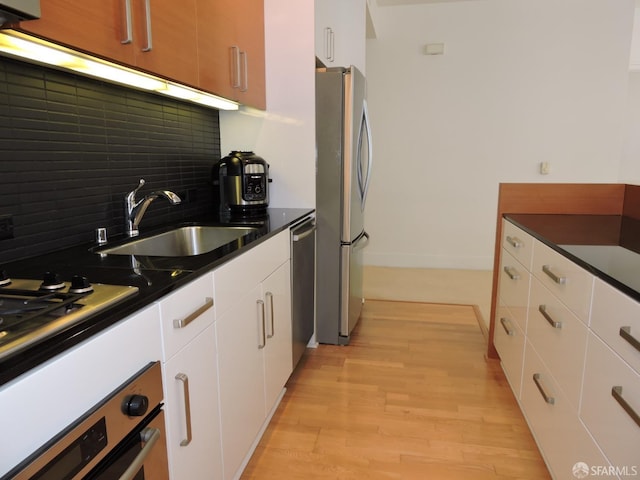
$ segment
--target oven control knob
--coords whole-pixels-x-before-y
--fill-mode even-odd
[[[42,290],[57,290],[61,289],[65,287],[65,285],[61,278],[59,274],[52,272],[46,272],[43,277],[43,281],[39,288]]]
[[[71,283],[69,290],[70,293],[79,294],[88,293],[93,291],[93,287],[90,283],[87,277],[82,276],[78,275],[74,275],[72,278]]]
[[[145,415],[148,409],[149,403],[148,397],[144,395],[136,394],[126,396],[122,406],[122,412],[128,416],[133,417],[137,417]]]

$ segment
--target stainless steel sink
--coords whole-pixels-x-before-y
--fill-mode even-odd
[[[149,237],[133,240],[123,245],[96,250],[96,253],[111,255],[131,255],[172,257],[181,256],[193,256],[207,253],[258,230],[257,228],[240,226],[187,226]]]

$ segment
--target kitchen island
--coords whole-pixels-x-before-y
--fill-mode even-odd
[[[640,269],[640,224],[633,200],[638,188],[634,186],[608,186],[593,187],[595,197],[604,192],[616,192],[615,199],[604,193],[609,202],[595,201],[594,213],[589,213],[590,202],[559,202],[559,208],[539,201],[540,195],[534,197],[529,207],[502,205],[499,220],[494,290],[495,312],[493,316],[490,349],[494,346],[509,382],[554,479],[572,478],[577,469],[594,475],[613,472],[612,476],[636,475],[640,467],[640,416],[640,345],[639,341],[640,286],[637,273]],[[588,196],[589,186],[525,186],[521,190],[546,190],[545,198],[554,200],[554,193],[578,190]]]

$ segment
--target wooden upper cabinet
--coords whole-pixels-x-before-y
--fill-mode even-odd
[[[197,28],[198,40],[199,84],[202,89],[213,92],[247,105],[262,109],[266,108],[264,32],[264,0],[197,0]]]
[[[135,58],[135,65],[141,69],[193,86],[198,86],[198,63],[196,53],[197,46],[196,25],[196,0],[183,0],[178,3],[171,0],[132,0],[133,29]]]
[[[41,0],[41,18],[20,23],[20,30],[36,35],[73,48],[130,65],[134,65],[135,55],[133,44],[123,44],[127,37],[125,0]]]
[[[21,30],[64,45],[193,86],[198,86],[198,77],[195,0],[183,0],[178,8],[174,1],[163,0],[76,0],[41,0],[41,19],[20,23]]]

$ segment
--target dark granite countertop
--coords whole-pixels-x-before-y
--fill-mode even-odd
[[[598,277],[636,300],[640,302],[640,221],[629,217],[614,215],[576,215],[554,214],[507,214],[503,216],[534,237]]]
[[[207,216],[189,219],[185,222],[142,232],[140,239],[177,226],[190,225],[249,225],[257,227],[258,231],[208,253],[186,257],[169,257],[101,255],[94,252],[96,244],[86,244],[35,257],[1,265],[0,269],[6,270],[10,277],[40,279],[45,271],[54,271],[68,281],[75,273],[86,276],[94,283],[136,286],[139,290],[136,295],[104,311],[90,317],[53,336],[4,358],[0,362],[0,381],[1,385],[152,303],[178,288],[288,228],[313,212],[313,209],[269,208],[265,216],[243,219],[224,219],[213,213]],[[117,245],[128,240],[122,236],[109,239],[107,246]]]

